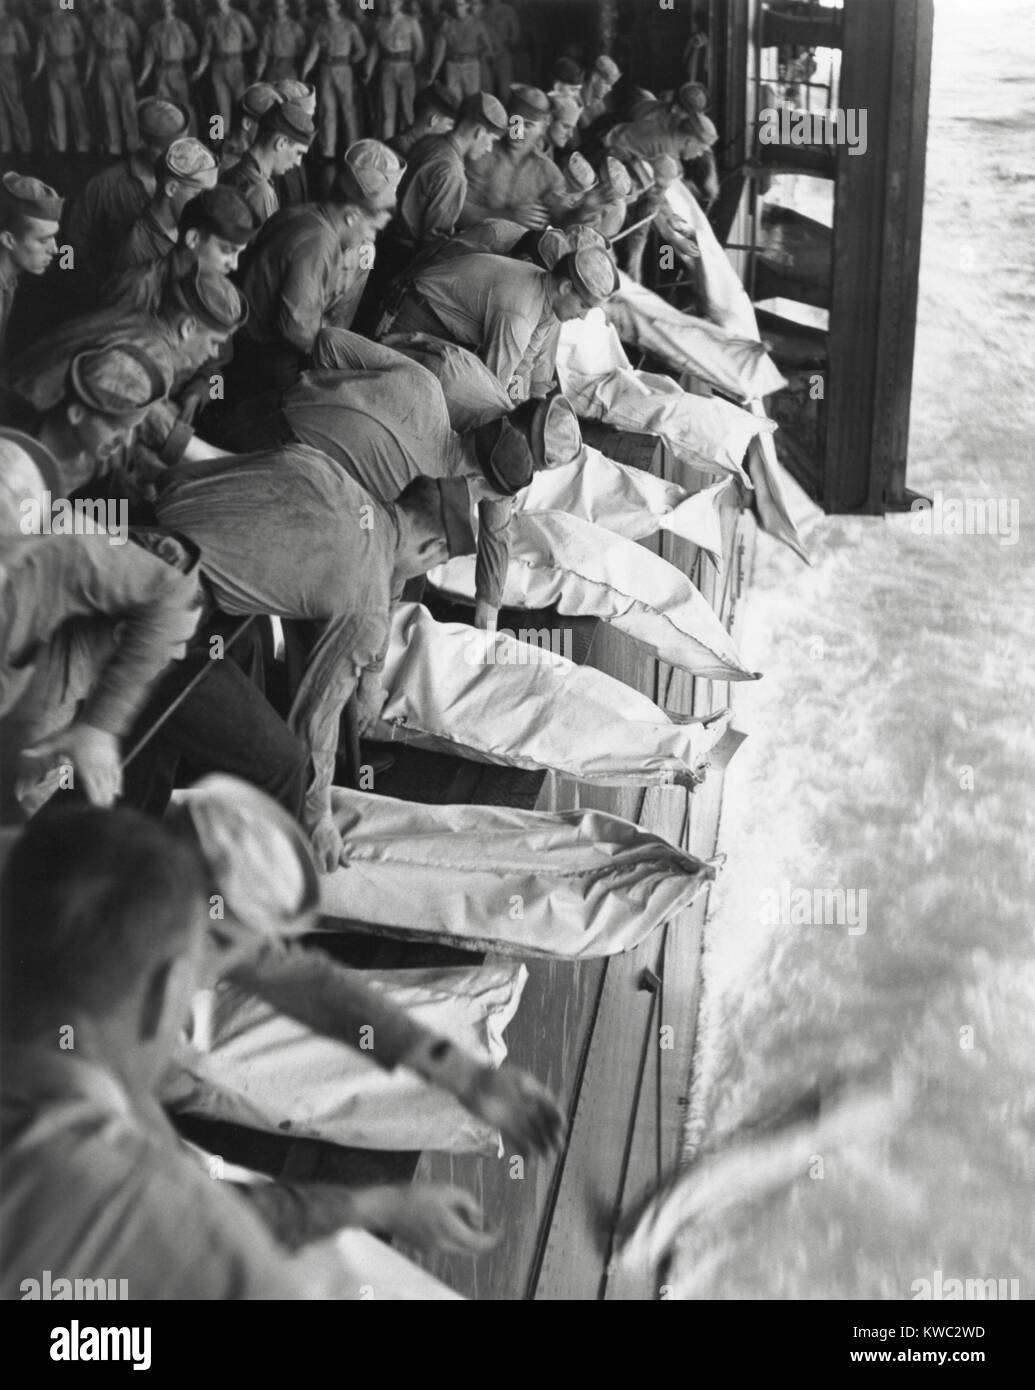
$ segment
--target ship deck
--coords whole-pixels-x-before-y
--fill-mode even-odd
[[[561,1153],[513,1165],[508,1157],[349,1151],[313,1140],[264,1135],[194,1118],[178,1120],[187,1135],[228,1159],[293,1181],[385,1182],[416,1178],[457,1183],[475,1194],[501,1240],[494,1250],[476,1258],[440,1256],[425,1261],[435,1274],[472,1299],[652,1299],[658,1291],[610,1269],[620,1219],[678,1159],[688,1098],[701,988],[700,959],[708,889],[634,951],[602,961],[528,961],[529,976],[518,1012],[507,1031],[509,1057],[553,1089],[568,1118],[568,1134]],[[395,766],[378,778],[378,792],[421,802],[504,805],[551,810],[591,807],[624,816],[706,859],[716,851],[724,774],[716,768],[692,795],[682,788],[597,788],[546,775],[481,764],[395,746]],[[657,660],[623,635],[593,619],[569,619],[548,612],[501,612],[500,627],[570,628],[573,657],[604,670],[676,713],[701,714],[732,703],[729,684],[698,680]],[[754,542],[754,524],[731,506],[724,510],[722,572],[694,547],[665,533],[644,542],[689,574],[731,628]],[[464,951],[368,936],[323,933],[313,940],[353,966],[379,969],[485,959]],[[698,486],[657,439],[587,427],[587,437],[611,456],[672,478],[692,491]],[[439,617],[464,616],[432,600],[430,605]]]

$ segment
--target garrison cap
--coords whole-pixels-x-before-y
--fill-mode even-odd
[[[257,82],[246,88],[237,104],[238,120],[246,118],[257,121],[274,106],[279,104],[283,98],[275,86],[265,82]]]
[[[560,261],[555,268],[555,273],[569,279],[576,291],[585,303],[596,306],[604,302],[617,290],[619,283],[617,266],[608,251],[601,247],[587,246],[571,253]]]
[[[108,416],[123,417],[140,413],[166,395],[173,382],[160,360],[153,357],[141,346],[132,342],[116,342],[105,347],[80,353],[70,363],[67,380],[67,393],[89,409]]]
[[[595,187],[598,181],[596,173],[582,154],[575,150],[568,160],[563,171],[565,179],[570,190],[577,193],[585,194]]]
[[[695,82],[687,82],[680,87],[678,93],[678,104],[690,112],[702,112],[706,109],[708,102],[708,91],[702,84]]]
[[[714,124],[708,116],[702,112],[695,111],[688,114],[688,124],[685,132],[688,137],[701,141],[710,147],[715,144],[718,137],[718,131]]]
[[[534,458],[531,446],[524,433],[510,424],[509,417],[505,416],[478,427],[473,433],[476,459],[487,481],[495,491],[505,496],[512,496],[530,483],[534,472]]]
[[[601,232],[590,226],[576,224],[567,230],[567,234],[571,250],[576,252],[591,247],[600,249],[612,256],[611,243]]]
[[[570,86],[581,85],[585,79],[585,72],[581,65],[571,58],[560,58],[555,64],[553,71],[555,81],[561,84]]]
[[[530,239],[534,238],[534,260],[548,270],[572,250],[568,231],[556,228],[549,227],[537,235],[533,231],[528,234]]]
[[[460,108],[460,116],[463,120],[483,125],[497,135],[504,135],[508,129],[507,113],[502,104],[491,94],[484,92],[479,92],[465,98]]]
[[[676,179],[682,177],[683,170],[680,161],[673,155],[664,153],[652,159],[652,166],[656,181],[662,185],[666,185]]]
[[[49,492],[53,496],[61,495],[62,487],[59,470],[53,457],[42,444],[21,432],[9,429],[0,429],[0,535],[10,536],[24,533],[22,527],[24,520],[23,504],[27,500],[35,500],[43,512],[45,501],[44,493]]]
[[[172,141],[159,158],[157,169],[160,177],[171,177],[187,187],[203,190],[214,188],[218,177],[218,166],[212,153],[199,141],[189,136]]]
[[[630,160],[626,167],[631,179],[632,191],[637,195],[641,194],[654,187],[656,181],[653,168],[650,162],[645,159],[637,157]]]
[[[617,82],[621,76],[620,70],[611,58],[602,54],[594,63],[594,72],[613,83]]]
[[[560,120],[568,124],[575,125],[583,109],[579,102],[572,97],[560,92],[551,92],[548,97],[551,116],[556,120]]]
[[[610,242],[598,231],[590,226],[574,225],[564,230],[549,228],[540,234],[535,247],[537,261],[548,270],[552,269],[565,255],[591,247],[599,249],[610,255]]]
[[[531,450],[534,470],[538,471],[574,462],[580,455],[583,445],[581,431],[575,410],[564,395],[556,393],[542,400],[529,400],[517,407],[508,419],[512,427],[526,439]]]
[[[256,214],[236,190],[221,183],[203,192],[189,203],[180,218],[180,235],[193,228],[238,246],[244,246],[258,230],[259,220]]]
[[[319,880],[307,839],[299,826],[275,801],[257,788],[234,777],[220,774],[206,776],[185,794],[178,814],[186,814],[192,823],[200,847],[228,913],[216,929],[220,946],[231,949],[236,945],[258,947],[265,941],[303,933],[315,926],[320,898]]]
[[[460,101],[452,91],[442,83],[436,82],[421,89],[415,97],[415,110],[421,112],[432,110],[455,120],[460,110]]]
[[[190,113],[182,104],[158,97],[147,97],[139,102],[136,109],[140,133],[146,144],[164,146],[189,132]]]
[[[395,206],[399,184],[406,168],[405,162],[385,144],[373,139],[363,139],[352,144],[345,152],[344,163],[337,176],[338,185],[350,199],[375,211],[389,211]]]
[[[605,190],[610,197],[616,200],[629,198],[633,190],[632,180],[628,170],[622,162],[613,156],[607,156],[601,170],[602,180]]]
[[[171,290],[175,304],[211,329],[228,334],[240,327],[247,319],[248,305],[236,288],[225,276],[194,266],[181,277]]]
[[[283,79],[273,84],[275,90],[284,102],[304,102],[312,100],[316,94],[316,90],[314,86],[298,79]]]
[[[548,121],[550,114],[550,100],[543,91],[536,87],[518,84],[511,87],[507,102],[506,110],[509,115],[521,117],[524,121],[536,123]]]
[[[654,106],[658,99],[654,93],[644,88],[634,86],[628,91],[627,108],[627,120],[635,121],[648,112],[650,108]]]
[[[311,145],[316,133],[312,118],[301,103],[277,100],[258,120],[258,129],[262,135],[283,135],[297,144]]]
[[[64,201],[55,189],[35,178],[11,171],[5,174],[0,182],[0,209],[7,214],[13,213],[43,221],[60,222]]]

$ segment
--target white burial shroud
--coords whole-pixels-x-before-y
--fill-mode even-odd
[[[242,989],[224,983],[214,993],[204,1043],[181,1044],[163,1081],[162,1101],[178,1110],[267,1132],[284,1132],[355,1148],[497,1153],[500,1131],[473,1115],[451,1094],[427,1083],[405,1066],[386,1071],[363,1049],[318,1033]],[[503,1033],[517,1011],[528,972],[521,962],[510,960],[475,966],[355,972],[361,981],[410,1014],[433,1033],[447,1037],[473,1059],[499,1068],[508,1053]],[[338,896],[348,896],[351,871],[340,870],[334,877],[344,881]],[[416,898],[407,909],[411,922],[423,905]],[[418,809],[398,801],[403,810]],[[202,1001],[195,999],[195,1017]]]
[[[623,343],[654,354],[676,372],[689,372],[742,401],[762,398],[788,385],[756,333],[741,337],[718,324],[687,314],[649,289],[620,272],[620,289],[607,304],[605,313]]]
[[[680,180],[675,180],[664,189],[668,215],[677,230],[694,238],[699,255],[699,274],[705,298],[705,308],[710,320],[731,334],[744,339],[758,340],[760,335],[753,306],[745,288],[713,230],[704,211],[686,185]]]
[[[728,632],[697,588],[681,570],[646,547],[563,511],[514,512],[509,525],[510,555],[503,595],[503,606],[534,610],[555,606],[562,615],[599,617],[648,649],[660,660],[707,680],[749,680],[757,675],[746,668]],[[475,558],[463,555],[430,572],[431,582],[447,593],[473,601],[475,590]]]
[[[525,513],[564,512],[631,540],[642,540],[663,530],[672,533],[705,551],[719,569],[722,561],[722,530],[720,508],[735,483],[729,477],[691,494],[678,484],[609,458],[591,446],[584,445],[579,458],[572,463],[536,472],[530,485],[516,496],[515,509]]]
[[[693,231],[699,253],[699,273],[709,317],[719,328],[744,339],[760,339],[754,308],[724,249],[718,241],[703,211],[685,185],[676,181],[665,192],[671,217],[683,231]],[[754,493],[752,500],[756,517],[762,529],[787,545],[806,563],[810,563],[789,510],[785,495],[784,470],[778,460],[772,434],[760,433],[749,446],[746,468]],[[759,389],[747,392],[749,410],[762,419],[765,414],[760,398],[775,386],[762,389],[764,382],[758,382]]]
[[[334,787],[332,797],[335,819],[344,840],[346,866],[320,878],[322,914],[389,935],[435,940],[498,954],[576,959],[613,955],[633,948],[692,900],[714,876],[714,867],[622,817],[595,810],[548,812],[469,804],[426,805]]]
[[[604,785],[696,785],[708,763],[709,752],[725,733],[728,710],[711,722],[676,722],[645,696],[604,673],[503,633],[484,634],[463,623],[437,623],[423,605],[402,603],[394,612],[383,678],[389,693],[380,718],[369,733],[373,739],[395,740],[480,761],[537,770],[553,770],[573,779]]]
[[[776,424],[717,397],[689,394],[668,376],[632,370],[614,327],[605,321],[602,309],[594,309],[583,319],[562,324],[556,359],[557,373],[563,391],[581,418],[596,420],[627,431],[652,434],[664,440],[680,463],[697,469],[734,474],[750,489],[750,483],[742,465],[749,442],[760,434],[774,432]]]

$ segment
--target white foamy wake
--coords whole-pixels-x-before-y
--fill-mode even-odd
[[[909,474],[911,487],[946,498],[989,497],[1020,525],[1016,535],[918,535],[914,518],[822,518],[808,529],[811,571],[763,537],[739,646],[765,680],[737,692],[737,723],[752,735],[730,770],[720,846],[729,853],[707,934],[705,1008],[687,1152],[697,1161],[646,1236],[665,1246],[680,1229],[669,1279],[680,1296],[710,1298],[909,1298],[914,1281],[933,1277],[1019,1278],[1021,1298],[1035,1297],[1035,952],[1032,905],[1035,784],[1035,489],[1031,327],[1035,294],[1030,228],[1035,220],[1035,88],[1027,57],[1035,48],[1035,8],[1019,0],[980,6],[939,0]],[[824,888],[855,892],[855,927],[827,905],[824,922],[808,923]]]

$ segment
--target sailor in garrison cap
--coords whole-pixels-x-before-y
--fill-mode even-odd
[[[691,102],[689,109],[678,101],[665,101],[655,99],[638,106],[632,118],[615,126],[605,137],[605,142],[617,156],[623,159],[638,157],[652,160],[663,154],[670,154],[682,160],[696,160],[707,154],[717,139],[717,130],[707,115]]]
[[[139,145],[135,92],[131,64],[140,48],[140,34],[135,22],[115,5],[114,0],[99,0],[97,10],[88,21],[88,43],[85,79],[87,86],[96,71],[97,89],[104,120],[106,144],[109,153],[119,155],[123,150],[134,151]]]
[[[34,178],[10,172],[0,180],[0,356],[4,356],[8,325],[21,274],[43,275],[57,254],[57,236],[64,202],[54,189]]]
[[[191,99],[190,87],[186,72],[186,64],[190,63],[198,56],[198,42],[190,25],[177,15],[176,0],[162,0],[162,17],[149,26],[145,38],[142,67],[137,86],[143,87],[154,70],[155,76],[155,94],[189,106]]]
[[[273,84],[266,82],[257,82],[246,88],[235,106],[236,125],[224,140],[219,152],[219,166],[222,174],[231,169],[252,146],[257,134],[259,121],[272,106],[285,99]]]
[[[77,786],[96,804],[110,804],[121,788],[121,743],[157,674],[182,653],[202,611],[195,551],[168,538],[175,554],[160,554],[99,527],[81,534],[47,532],[53,499],[64,499],[58,463],[49,449],[32,437],[0,429],[0,599],[0,708],[4,732],[0,745],[0,819],[7,823],[22,816],[14,797],[19,775],[26,771],[20,755],[30,749],[31,764],[46,771],[57,757],[74,767]],[[88,451],[114,431],[129,434],[137,414],[136,403],[150,392],[150,369],[142,362],[139,382],[134,380],[132,350],[115,348],[103,363],[80,362],[64,408],[62,439],[79,435]],[[26,528],[27,500],[35,503],[39,528]],[[98,404],[117,408],[114,415],[104,413]]]
[[[39,20],[36,64],[30,78],[35,82],[46,69],[49,112],[48,136],[54,151],[65,154],[68,147],[69,119],[76,151],[83,153],[90,148],[90,127],[77,60],[86,47],[86,37],[81,20],[74,12],[64,7],[61,0],[50,0],[50,12]]]
[[[310,46],[302,67],[302,77],[306,78],[319,61],[317,81],[319,97],[321,146],[324,158],[333,159],[337,154],[339,115],[344,125],[347,144],[353,144],[359,137],[359,126],[354,95],[352,68],[366,57],[366,44],[361,31],[354,21],[343,14],[339,0],[324,0],[325,19],[314,27]]]
[[[387,647],[393,594],[406,579],[420,575],[446,558],[439,493],[431,479],[415,483],[397,503],[383,504],[355,482],[337,462],[304,445],[283,444],[255,454],[215,457],[167,469],[160,479],[155,507],[160,523],[193,541],[202,550],[202,571],[218,608],[229,615],[267,614],[319,623],[318,640],[309,653],[288,722],[304,741],[313,772],[305,797],[303,822],[312,839],[318,865],[325,871],[336,869],[344,854],[341,836],[333,821],[331,796],[342,711],[355,690],[361,730],[379,715],[387,693],[380,679]]]
[[[491,254],[473,254],[437,262],[419,270],[403,287],[399,299],[383,317],[378,336],[390,333],[428,333],[470,348],[482,359],[514,402],[547,395],[553,384],[557,343],[561,322],[584,317],[592,308],[606,301],[618,287],[617,270],[609,253],[594,247],[563,257],[549,272],[525,262]]]
[[[31,424],[30,432],[52,456],[56,471],[55,495],[69,495],[107,472],[120,449],[131,440],[150,409],[164,399],[173,383],[171,355],[160,347],[148,347],[137,341],[117,339],[103,346],[76,353],[63,364],[64,374],[57,386],[55,397]]]
[[[417,146],[427,137],[446,134],[454,129],[461,104],[453,93],[441,83],[433,83],[419,90],[414,101],[414,121],[408,130],[395,136],[389,143],[398,154],[409,161]]]
[[[216,442],[236,453],[247,453],[274,442],[309,444],[340,464],[357,482],[382,501],[396,501],[418,477],[435,478],[443,483],[444,526],[451,554],[477,553],[476,588],[479,626],[488,626],[499,607],[509,559],[508,528],[515,494],[531,481],[533,471],[574,461],[582,445],[575,414],[563,396],[531,403],[512,412],[508,398],[487,375],[480,363],[452,348],[454,359],[467,357],[456,369],[465,373],[465,399],[478,400],[469,428],[455,429],[442,385],[425,363],[441,353],[442,343],[401,343],[398,350],[351,333],[339,332],[318,337],[311,368],[290,389],[248,402],[226,416]],[[470,503],[478,507],[477,545],[469,529]]]
[[[321,202],[280,210],[264,225],[251,254],[243,288],[251,310],[247,326],[236,341],[232,376],[227,376],[227,400],[236,392],[241,398],[291,384],[304,367],[317,336],[334,307],[355,296],[355,283],[377,235],[391,219],[403,166],[394,153],[377,141],[362,141],[350,147],[326,197]]]
[[[383,206],[387,214],[394,211],[398,196],[398,189],[406,171],[406,165],[390,147],[379,141],[369,139],[358,141],[345,152],[345,173],[354,177],[366,197]],[[324,313],[324,325],[346,329],[351,328],[376,260],[375,231],[371,230],[364,242],[343,249],[338,292]]]
[[[279,209],[279,201],[273,180],[299,165],[314,139],[315,127],[304,107],[300,103],[279,101],[269,107],[259,120],[255,139],[250,150],[223,177],[223,182],[240,193],[262,224]]]
[[[23,102],[20,65],[32,49],[24,25],[19,18],[8,14],[7,0],[0,0],[0,153],[9,154],[16,148],[22,154],[30,153],[32,146],[32,133]]]
[[[514,86],[507,103],[508,130],[498,146],[480,159],[469,163],[467,200],[459,225],[470,226],[488,219],[502,219],[530,227],[542,227],[559,221],[568,205],[568,195],[563,176],[554,162],[543,153],[540,146],[551,115],[549,99],[538,87]]]
[[[403,126],[411,126],[414,120],[415,67],[423,62],[425,49],[423,35],[419,21],[403,11],[403,0],[387,0],[384,12],[375,22],[372,41],[365,64],[365,78],[368,83],[380,62],[378,91],[381,109],[381,137],[389,142],[396,133],[397,111],[401,107]]]
[[[304,157],[295,167],[274,179],[274,185],[281,208],[301,205],[310,201],[309,184]],[[314,86],[298,79],[289,78],[278,81],[275,86],[282,100],[301,107],[310,121],[315,123],[317,110],[316,90]]]
[[[496,98],[485,93],[477,93],[463,101],[455,128],[447,134],[423,142],[413,153],[399,190],[399,212],[392,229],[392,240],[408,255],[453,234],[468,197],[467,163],[489,158],[497,140],[507,132],[507,113]]]
[[[585,79],[582,90],[582,101],[583,111],[579,121],[583,129],[607,113],[610,93],[622,75],[617,66],[607,55],[600,55]]]
[[[306,49],[306,34],[302,25],[289,14],[287,0],[273,0],[271,18],[263,27],[259,46],[256,71],[256,78],[276,83],[286,80],[297,80],[300,62]]]
[[[170,401],[158,400],[150,409],[140,438],[166,463],[176,462],[192,444],[190,421],[200,393],[207,398],[212,365],[220,362],[228,339],[245,320],[248,308],[228,278],[200,269],[195,265],[179,279],[168,283],[160,303],[152,314],[121,304],[108,304],[63,326],[60,330],[44,337],[12,363],[9,373],[9,388],[25,407],[43,415],[60,401],[71,359],[83,351],[127,341],[151,356],[162,355],[169,361],[172,380]]]
[[[557,92],[549,93],[550,111],[550,119],[545,132],[548,151],[558,160],[562,151],[569,149],[575,140],[579,119],[582,110],[580,102]]]
[[[576,61],[568,57],[563,57],[555,63],[553,70],[554,83],[550,91],[549,96],[562,96],[576,102],[581,110],[583,98],[583,86],[586,74],[584,68]]]
[[[239,100],[247,85],[244,66],[244,54],[255,50],[258,42],[253,26],[245,14],[231,7],[228,0],[215,0],[215,12],[205,21],[202,48],[198,64],[193,75],[195,81],[200,78],[211,63],[211,78],[216,110],[222,120],[224,134],[229,132],[234,104]]]
[[[237,269],[240,254],[258,231],[259,224],[256,216],[236,191],[217,184],[190,200],[179,219],[178,240],[154,260],[138,264],[115,276],[105,284],[102,298],[116,310],[130,312],[135,308],[151,314],[156,313],[170,286],[195,266],[213,274],[230,275]]]
[[[131,228],[115,260],[114,270],[116,274],[134,266],[160,260],[170,253],[177,241],[181,215],[192,199],[215,186],[218,173],[216,160],[207,147],[191,137],[185,137],[172,143],[156,162],[156,190],[151,201]]]
[[[468,0],[445,0],[446,17],[439,26],[432,54],[430,76],[433,82],[444,67],[444,83],[460,98],[477,93],[482,84],[482,59],[491,61],[495,54],[495,44],[489,31],[482,19],[471,14]]]
[[[72,205],[66,229],[67,238],[74,251],[76,275],[70,279],[82,284],[90,299],[111,272],[114,260],[130,229],[154,195],[156,187],[155,167],[159,158],[173,141],[186,135],[189,129],[190,114],[186,107],[162,98],[148,97],[137,105],[137,121],[143,147],[90,179]]]

